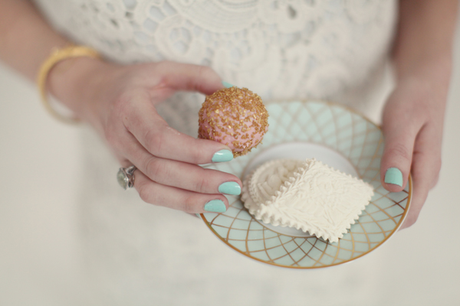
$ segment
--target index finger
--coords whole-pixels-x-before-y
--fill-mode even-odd
[[[156,111],[155,107],[150,103],[137,103],[138,109],[132,111],[125,124],[126,127],[148,152],[157,157],[185,162],[195,164],[203,164],[213,162],[226,162],[233,159],[233,154],[231,150],[223,144],[214,141],[202,139],[197,139],[182,133],[170,127],[166,122]]]

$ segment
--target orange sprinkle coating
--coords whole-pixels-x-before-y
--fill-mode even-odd
[[[268,113],[260,97],[246,88],[231,87],[219,90],[207,97],[199,112],[199,125],[198,138],[220,141],[216,137],[222,139],[228,136],[233,147],[233,153],[234,157],[245,155],[249,152],[261,142],[262,137],[268,129]]]

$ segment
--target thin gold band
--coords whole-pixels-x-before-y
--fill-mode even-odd
[[[75,118],[65,117],[56,111],[51,105],[48,99],[48,95],[46,86],[47,80],[48,75],[52,68],[59,62],[66,59],[70,58],[81,57],[100,58],[99,53],[95,50],[91,48],[83,46],[70,46],[54,50],[41,66],[37,78],[37,82],[39,89],[42,102],[46,110],[54,117],[61,122],[73,124],[80,122]]]

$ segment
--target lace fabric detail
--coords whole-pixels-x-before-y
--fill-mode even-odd
[[[305,98],[334,99],[365,82],[382,64],[389,50],[395,19],[395,1],[379,0],[228,0],[34,0],[55,26],[76,41],[94,47],[113,60],[125,63],[168,60],[211,66],[227,81],[239,86],[249,88],[264,98],[275,99]]]

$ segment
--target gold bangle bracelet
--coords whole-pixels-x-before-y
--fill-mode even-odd
[[[73,124],[80,122],[75,118],[65,117],[55,110],[51,105],[48,99],[48,95],[46,86],[47,80],[49,73],[54,66],[59,62],[63,60],[71,58],[80,57],[100,58],[99,53],[95,50],[88,47],[82,46],[70,46],[54,50],[41,66],[38,74],[37,81],[38,86],[42,102],[46,110],[54,117],[61,122]]]

